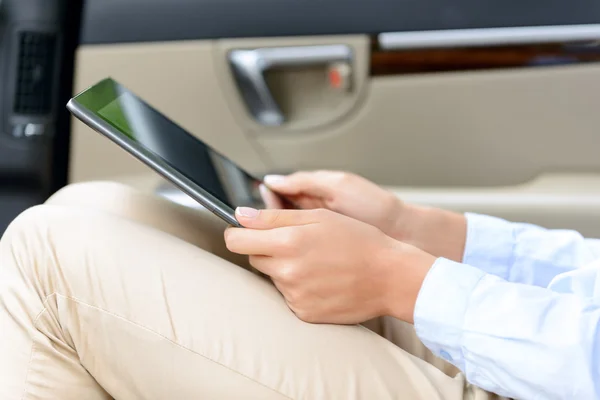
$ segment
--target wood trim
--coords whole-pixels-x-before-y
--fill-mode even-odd
[[[600,62],[600,45],[596,44],[590,45],[561,43],[537,45],[459,48],[392,51],[386,51],[379,48],[376,39],[372,39],[372,44],[370,64],[370,76],[376,76],[397,75],[423,73],[515,68],[528,68],[555,65],[564,65]]]

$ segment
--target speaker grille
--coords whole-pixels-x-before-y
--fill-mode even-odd
[[[14,112],[20,114],[48,114],[51,110],[53,74],[55,62],[56,40],[56,36],[50,33],[30,32],[21,32],[19,39],[20,45],[19,50],[18,77],[16,95],[14,105]]]

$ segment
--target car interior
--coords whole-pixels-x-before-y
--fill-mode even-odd
[[[42,201],[68,183],[101,180],[119,181],[193,207],[193,202],[136,159],[70,116],[65,107],[70,97],[108,76],[116,79],[180,125],[255,175],[321,169],[345,170],[356,173],[392,190],[405,201],[457,210],[477,212],[550,227],[575,229],[590,237],[600,237],[600,158],[597,150],[600,113],[595,109],[600,100],[600,3],[589,0],[549,0],[543,3],[508,0],[501,2],[422,0],[418,2],[362,1],[194,0],[0,0],[0,233],[19,212]]]

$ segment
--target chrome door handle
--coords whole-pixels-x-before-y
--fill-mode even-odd
[[[273,96],[266,82],[264,74],[269,69],[279,67],[288,67],[309,66],[341,62],[350,62],[352,58],[352,51],[350,47],[345,45],[324,45],[320,46],[307,46],[272,48],[262,48],[247,50],[234,50],[230,52],[228,58],[241,94],[250,112],[259,123],[268,126],[281,126],[285,121],[285,117]]]

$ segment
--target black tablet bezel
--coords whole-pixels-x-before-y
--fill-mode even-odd
[[[132,139],[109,121],[101,116],[98,112],[124,93],[128,93],[150,108],[155,109],[129,90],[111,78],[107,78],[77,95],[68,102],[67,108],[74,116],[99,133],[107,137],[171,182],[197,202],[232,226],[241,227],[235,217],[235,210],[202,187],[165,160],[136,141]]]

